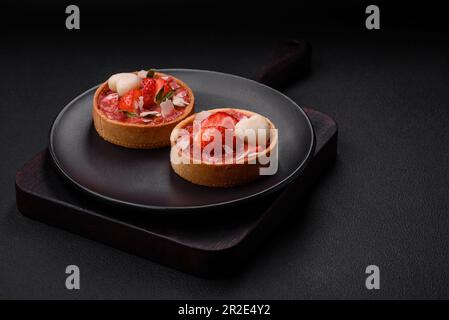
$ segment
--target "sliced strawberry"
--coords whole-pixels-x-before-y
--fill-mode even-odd
[[[238,119],[232,115],[228,113],[224,112],[217,112],[202,121],[201,126],[201,148],[203,149],[211,143],[215,143],[215,136],[217,133],[216,129],[221,136],[221,141],[222,153],[223,157],[228,149],[233,150],[236,144],[236,138],[233,133],[232,140],[228,142],[233,144],[231,145],[226,145],[226,132],[230,129],[234,129],[235,125],[238,121]]]
[[[171,88],[168,82],[165,80],[161,78],[156,78],[155,80],[156,82],[155,95],[163,88],[164,88],[163,95],[167,94],[171,89]]]
[[[133,94],[131,90],[130,92],[129,92],[120,98],[119,103],[119,109],[123,111],[134,112],[133,99]]]
[[[221,137],[221,142],[222,152],[224,155],[226,148],[226,146],[232,149],[234,149],[234,148],[236,144],[236,136],[232,134],[232,140],[227,143],[229,144],[226,144],[226,132],[230,129],[222,126],[218,126],[216,127],[207,127],[202,129],[201,134],[201,147],[203,150],[206,146],[215,141],[215,136],[219,133]]]
[[[175,91],[175,95],[176,95],[183,98],[187,96],[187,90],[184,88],[178,87]]]
[[[222,140],[223,141],[224,140],[225,128],[223,127],[207,127],[209,128],[204,128],[201,132],[201,147],[202,149],[206,147],[209,143],[213,142],[215,138],[215,134],[217,134],[216,129],[221,134]]]
[[[156,91],[156,80],[153,78],[146,78],[142,79],[142,89],[143,93],[155,93]]]
[[[180,86],[176,81],[172,80],[169,83],[170,86],[172,90],[176,90],[180,88]]]
[[[156,93],[156,80],[153,78],[146,78],[142,80],[142,93],[144,101],[144,107],[146,107],[154,105],[154,100]]]
[[[141,90],[137,89],[133,89],[120,98],[119,103],[119,109],[125,111],[129,112],[134,113],[137,111],[134,106],[134,102],[138,101],[139,98],[142,94]]]
[[[216,112],[211,115],[207,118],[202,121],[201,126],[205,128],[206,127],[224,127],[229,129],[233,129],[233,128],[238,121],[239,120],[232,115],[231,115],[225,112]]]

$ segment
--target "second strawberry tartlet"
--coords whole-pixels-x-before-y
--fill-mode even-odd
[[[114,74],[95,91],[92,114],[95,128],[99,135],[108,142],[125,147],[131,148],[148,149],[170,146],[170,133],[177,124],[194,112],[194,96],[192,90],[183,82],[175,77],[152,70],[146,71],[142,70],[138,72]]]

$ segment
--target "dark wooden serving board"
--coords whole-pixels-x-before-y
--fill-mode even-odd
[[[67,182],[58,173],[51,160],[47,150],[42,151],[27,163],[16,173],[16,197],[18,210],[25,216],[81,235],[186,272],[205,277],[217,277],[236,271],[257,247],[278,225],[286,215],[285,210],[278,210],[278,204],[288,201],[298,201],[322,173],[335,159],[337,146],[337,125],[329,116],[314,110],[305,109],[313,124],[317,140],[314,158],[302,174],[285,189],[258,200],[256,203],[248,202],[234,207],[189,214],[156,214],[143,210],[128,209],[104,203],[87,196]]]

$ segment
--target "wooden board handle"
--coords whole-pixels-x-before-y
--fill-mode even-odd
[[[255,79],[260,82],[279,90],[283,90],[294,82],[306,76],[310,70],[311,58],[311,47],[308,41],[300,40],[289,40],[278,43],[278,44],[273,51],[268,63],[262,67]]]

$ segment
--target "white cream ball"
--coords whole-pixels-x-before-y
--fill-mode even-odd
[[[257,137],[257,141],[261,141],[264,137],[266,140],[269,136],[269,131],[270,127],[269,123],[266,118],[260,115],[253,115],[252,117],[246,118],[241,119],[235,126],[235,132],[237,137],[247,142],[250,137]]]
[[[132,89],[138,89],[141,84],[141,78],[133,73],[119,73],[111,76],[108,81],[108,85],[111,90],[117,92],[121,96],[122,96]]]

